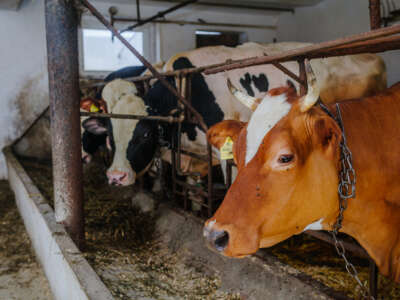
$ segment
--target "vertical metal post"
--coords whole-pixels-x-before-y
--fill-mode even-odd
[[[307,79],[305,67],[305,63],[304,58],[300,60],[298,60],[299,68],[299,73],[300,81],[304,84],[300,84],[300,96],[302,96],[306,94],[307,92]]]
[[[172,126],[173,130],[172,128],[171,147],[171,162],[172,180],[172,193],[173,197],[176,197],[177,186],[176,182],[177,178],[176,165],[176,143],[177,133],[176,124],[173,124]]]
[[[138,22],[141,22],[141,18],[140,7],[140,0],[136,0],[137,17]]]
[[[369,290],[370,296],[374,297],[374,299],[379,299],[377,298],[378,294],[378,278],[377,267],[374,261],[370,258],[369,260],[370,264],[369,267]]]
[[[229,189],[232,183],[232,174],[233,160],[231,159],[227,160],[226,161],[226,185],[227,189]]]
[[[49,84],[52,145],[53,174],[55,218],[57,222],[62,223],[78,247],[82,247],[84,242],[84,225],[82,175],[81,150],[80,121],[79,103],[80,99],[78,64],[78,37],[77,33],[78,17],[72,1],[60,0],[46,0],[45,6]]]
[[[371,31],[377,29],[381,27],[381,17],[380,4],[380,0],[369,0],[370,21],[370,23]]]
[[[210,145],[207,141],[207,146],[208,166],[208,217],[211,217],[213,213],[213,185],[212,168],[213,170],[212,161],[212,150],[211,143]]]

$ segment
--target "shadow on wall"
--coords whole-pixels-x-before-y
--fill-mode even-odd
[[[48,81],[47,72],[42,72],[37,75],[25,79],[22,83],[17,85],[21,87],[14,97],[8,97],[8,105],[5,105],[3,109],[0,113],[1,116],[0,121],[0,148],[1,149],[11,144],[21,136],[25,131],[47,107],[49,102],[48,89]],[[33,128],[25,138],[18,143],[16,149],[18,154],[25,156],[31,156],[46,159],[50,159],[50,123],[48,113]],[[0,179],[6,178],[6,167],[2,152],[0,155]]]

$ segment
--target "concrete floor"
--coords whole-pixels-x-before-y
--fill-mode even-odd
[[[0,181],[0,300],[48,300],[53,299],[47,280],[42,269],[36,260],[29,239],[17,210],[14,199],[14,195],[10,189],[7,181]]]

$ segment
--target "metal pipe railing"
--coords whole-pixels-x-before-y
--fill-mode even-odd
[[[138,58],[142,63],[142,64],[148,68],[151,72],[172,94],[177,97],[178,101],[184,104],[191,112],[197,119],[201,128],[202,128],[205,132],[208,128],[203,119],[200,113],[191,106],[177,91],[157,70],[120,34],[117,29],[110,24],[100,13],[99,11],[86,0],[81,0],[81,3],[106,27]]]

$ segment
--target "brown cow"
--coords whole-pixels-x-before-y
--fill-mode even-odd
[[[303,97],[288,97],[288,90],[281,89],[280,94],[270,93],[261,101],[247,125],[219,124],[221,128],[232,128],[229,134],[234,136],[234,153],[238,166],[238,175],[217,212],[205,223],[204,235],[210,246],[226,256],[241,257],[254,253],[261,247],[269,247],[305,230],[331,230],[338,215],[338,174],[340,170],[340,143],[343,136],[337,123],[318,106],[314,106],[318,98],[318,92],[311,83],[309,94]],[[341,102],[340,106],[348,145],[353,154],[353,165],[357,174],[356,198],[349,200],[348,208],[345,210],[342,231],[354,237],[367,251],[374,260],[383,274],[400,281],[400,178],[400,158],[398,151],[400,144],[400,87],[399,83],[385,91],[367,98]]]

